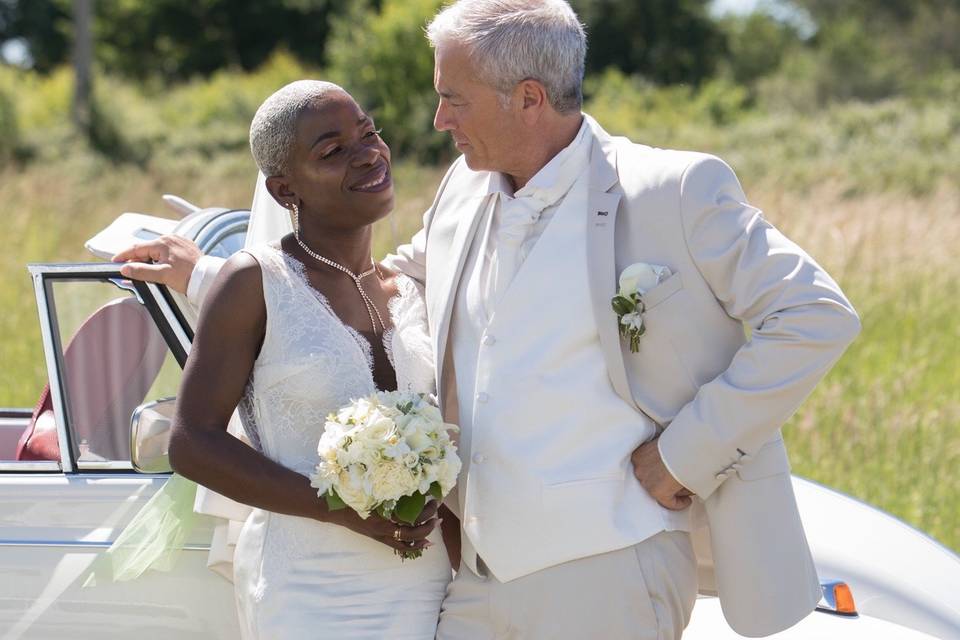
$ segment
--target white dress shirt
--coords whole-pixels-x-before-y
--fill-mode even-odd
[[[485,330],[495,310],[496,285],[498,274],[498,235],[504,224],[504,210],[516,199],[533,196],[549,203],[523,234],[512,278],[543,233],[563,199],[581,173],[588,170],[591,144],[586,135],[588,126],[585,118],[573,141],[555,156],[520,189],[514,193],[507,176],[497,173],[489,191],[497,194],[477,228],[483,231],[472,244],[464,269],[463,285],[458,291],[452,322],[451,340],[457,379],[457,397],[459,405],[459,424],[462,430],[470,429],[476,390],[476,370],[478,353]]]

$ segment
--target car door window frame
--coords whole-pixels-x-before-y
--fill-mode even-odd
[[[131,292],[144,305],[178,364],[182,370],[190,350],[193,333],[165,286],[127,279],[120,274],[121,265],[106,263],[81,263],[77,264],[30,264],[28,268],[33,281],[50,393],[60,452],[60,461],[0,461],[0,472],[37,472],[74,473],[83,472],[98,473],[117,471],[138,475],[152,475],[138,473],[129,461],[85,462],[80,470],[73,446],[73,436],[67,410],[69,392],[64,385],[64,346],[62,342],[52,285],[58,281],[112,282],[116,286]]]

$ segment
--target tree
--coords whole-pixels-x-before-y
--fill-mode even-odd
[[[72,108],[72,116],[76,129],[85,135],[90,133],[92,122],[92,71],[93,43],[91,35],[92,7],[93,0],[73,0],[74,45],[73,58],[75,87]]]
[[[21,38],[26,42],[35,69],[42,72],[48,72],[57,66],[66,62],[70,54],[70,35],[71,31],[70,16],[70,0],[0,0],[0,44],[8,40]]]
[[[263,63],[278,46],[283,46],[307,63],[322,64],[331,19],[351,4],[350,0],[96,0],[93,30],[96,44],[96,60],[100,68],[138,79],[155,78],[168,82],[211,73],[226,66],[251,70]],[[72,37],[70,0],[0,0],[0,42],[14,38],[23,38],[27,43],[36,71],[47,72],[68,61]]]
[[[658,84],[692,83],[697,84],[711,76],[724,52],[724,38],[716,22],[712,20],[707,11],[710,0],[571,0],[571,4],[587,27],[588,41],[587,72],[600,72],[612,66],[629,75],[638,74]]]

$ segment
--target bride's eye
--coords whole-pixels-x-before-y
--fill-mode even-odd
[[[320,157],[322,159],[327,159],[333,156],[338,153],[342,149],[338,146],[337,146],[321,154]]]

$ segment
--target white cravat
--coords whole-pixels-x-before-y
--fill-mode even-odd
[[[494,309],[515,276],[530,248],[530,238],[536,239],[542,231],[541,216],[546,217],[546,211],[553,211],[561,202],[583,170],[588,165],[590,144],[584,142],[587,125],[585,118],[580,129],[572,142],[545,165],[530,181],[511,196],[505,191],[499,191],[499,200],[495,207],[492,225],[492,259],[487,267],[489,272],[484,296],[490,308]]]
[[[493,279],[493,290],[486,296],[495,306],[519,269],[521,248],[531,229],[539,219],[542,212],[554,203],[541,198],[536,194],[518,197],[511,197],[501,193],[501,203],[499,223],[494,251],[495,258],[493,262],[495,273]]]

